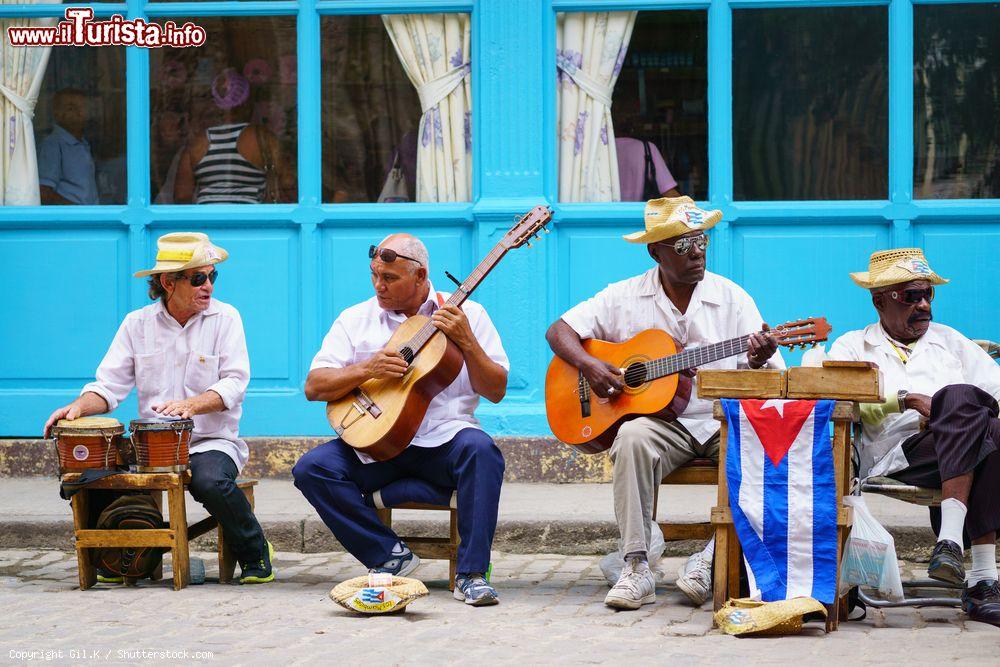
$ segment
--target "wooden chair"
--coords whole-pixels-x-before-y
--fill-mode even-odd
[[[97,579],[96,568],[92,560],[90,549],[105,547],[165,547],[171,550],[174,590],[180,590],[190,583],[189,541],[213,529],[218,529],[219,583],[229,583],[233,577],[236,561],[225,543],[223,532],[214,518],[210,516],[188,527],[184,491],[190,480],[190,471],[179,473],[126,473],[103,478],[78,491],[71,499],[80,585],[82,591],[94,586]],[[89,526],[89,494],[91,490],[148,491],[162,510],[163,506],[163,493],[166,492],[169,511],[169,526],[163,529],[125,530],[100,530]],[[259,481],[251,479],[237,480],[237,485],[247,497],[252,509],[254,506],[254,487]],[[77,481],[80,473],[70,473],[63,476],[63,481]],[[162,564],[150,578],[157,579],[162,577]]]
[[[411,510],[422,510],[445,511],[449,512],[449,537],[399,536],[419,557],[430,559],[447,559],[449,563],[449,590],[454,590],[455,584],[457,561],[457,552],[460,541],[458,530],[457,505],[457,492],[452,493],[450,505],[436,505],[420,503],[404,503],[390,507],[385,507],[378,492],[373,497],[379,518],[387,526],[392,527],[392,509]]]
[[[719,470],[717,462],[708,458],[695,458],[674,470],[661,481],[661,485],[717,485],[719,476]],[[696,523],[672,523],[665,520],[657,522],[663,535],[664,541],[699,540],[709,540],[715,531],[711,521]],[[659,487],[654,493],[653,518],[657,518]]]

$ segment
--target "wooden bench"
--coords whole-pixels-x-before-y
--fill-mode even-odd
[[[190,471],[179,473],[125,473],[100,479],[75,493],[71,499],[80,588],[85,591],[97,582],[97,574],[90,549],[106,547],[160,547],[169,549],[172,557],[173,587],[179,591],[190,583],[189,541],[213,529],[218,528],[219,575],[221,583],[231,582],[236,562],[225,543],[223,533],[216,520],[210,516],[188,528],[184,490],[190,479]],[[90,498],[88,493],[93,490],[136,491],[148,491],[162,510],[163,506],[163,493],[166,492],[169,511],[169,523],[167,528],[135,530],[109,530],[97,529],[89,525]],[[253,489],[258,480],[237,480],[237,484],[254,507]],[[80,473],[68,473],[61,478],[65,483],[79,480]],[[162,575],[162,565],[150,577],[158,580]]]
[[[411,510],[422,510],[445,511],[449,512],[449,537],[399,536],[419,557],[430,559],[445,559],[449,561],[449,590],[454,590],[455,584],[457,561],[457,552],[460,541],[458,530],[457,507],[457,491],[452,496],[449,505],[436,505],[420,503],[405,503],[391,507],[382,506],[380,496],[375,496],[376,511],[381,521],[387,526],[391,528],[392,524],[392,509]]]
[[[695,458],[682,465],[669,474],[661,481],[661,485],[717,485],[719,473],[718,464],[713,459],[705,458]],[[697,540],[709,540],[715,532],[711,521],[696,523],[671,523],[665,520],[657,522],[663,535],[664,541]],[[658,487],[654,494],[653,519],[656,520],[659,491]]]

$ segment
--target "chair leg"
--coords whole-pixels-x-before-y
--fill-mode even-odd
[[[716,527],[716,539],[714,563],[713,602],[714,611],[720,610],[725,603],[727,598],[728,548],[728,533],[726,527],[721,525]]]
[[[91,549],[77,546],[76,551],[78,562],[78,571],[80,590],[86,590],[95,585],[97,580],[96,570],[91,557]],[[73,514],[75,531],[88,529],[89,492],[84,488],[72,496],[71,503]]]
[[[218,524],[217,531],[217,549],[219,568],[219,584],[226,584],[231,583],[234,577],[236,560],[225,541],[222,526]]]
[[[729,588],[728,593],[730,597],[737,598],[741,596],[740,579],[742,552],[734,527],[730,524],[727,528],[729,546],[728,551],[728,556],[727,575]]]
[[[449,513],[450,517],[449,536],[450,540],[449,561],[449,590],[454,592],[457,570],[457,552],[460,541],[458,529],[457,510],[452,508]]]
[[[162,516],[164,506],[163,499],[163,490],[153,490],[149,492]],[[163,576],[163,568],[162,555],[157,565],[157,566],[149,576],[150,580],[155,581],[161,580]]]
[[[179,481],[167,491],[170,514],[170,526],[174,533],[174,543],[171,549],[174,589],[179,590],[188,585],[190,578],[189,547],[187,533],[187,524],[183,484]]]

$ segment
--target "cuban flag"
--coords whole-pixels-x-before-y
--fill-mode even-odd
[[[837,500],[835,475],[829,427],[835,401],[722,399],[723,408],[729,424],[726,468],[730,504],[736,533],[744,551],[752,595],[759,591],[762,601],[775,601],[807,596],[831,605],[836,595],[837,543]]]

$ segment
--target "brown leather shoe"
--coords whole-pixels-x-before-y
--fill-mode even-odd
[[[974,586],[965,588],[962,595],[962,607],[971,620],[987,623],[1000,627],[1000,586],[996,580],[984,580],[979,582]]]

